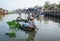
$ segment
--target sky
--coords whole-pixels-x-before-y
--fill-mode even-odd
[[[8,10],[12,10],[20,8],[22,9],[25,8],[33,7],[37,5],[38,6],[43,6],[46,1],[49,1],[51,3],[57,3],[57,5],[60,1],[60,0],[0,0],[0,8],[3,8]]]

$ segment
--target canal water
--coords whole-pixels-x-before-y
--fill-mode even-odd
[[[16,37],[10,37],[7,35],[5,34],[11,32],[11,29],[10,29],[8,24],[6,23],[9,21],[16,20],[16,18],[20,15],[18,14],[7,14],[9,15],[5,15],[1,20],[0,18],[0,41],[60,41],[60,19],[58,18],[51,17],[47,17],[35,18],[34,20],[36,27],[37,27],[35,31],[31,32],[28,32],[20,29],[16,29],[14,30],[16,33]],[[22,17],[26,16],[24,15],[23,13]]]

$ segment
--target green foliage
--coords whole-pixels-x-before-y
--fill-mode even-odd
[[[2,13],[1,15],[0,13],[0,20],[3,16]]]
[[[16,33],[14,32],[9,32],[11,33],[6,33],[6,35],[8,35],[10,37],[16,37]]]
[[[26,40],[26,41],[30,41],[30,37],[29,36]]]
[[[60,8],[60,4],[58,4],[57,7]]]
[[[45,3],[44,7],[47,8],[50,6],[49,2],[48,1],[46,2]]]
[[[21,27],[21,25],[14,20],[12,21],[7,22],[7,23],[11,29],[13,31],[5,34],[8,35],[10,37],[14,37],[15,39],[16,35],[16,32],[14,32],[14,29]]]
[[[56,7],[57,7],[57,11],[60,7],[60,1],[59,4],[54,3],[52,4],[51,5],[49,1],[46,1],[44,7],[45,8],[49,9],[50,10]]]
[[[16,12],[10,11],[9,10],[8,14],[14,14]]]
[[[21,27],[21,25],[14,20],[12,21],[7,22],[10,27],[11,29],[12,27],[12,29]]]

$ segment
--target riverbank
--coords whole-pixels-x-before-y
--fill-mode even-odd
[[[60,18],[60,12],[56,11],[44,11],[43,14],[44,12],[45,16],[55,17]]]

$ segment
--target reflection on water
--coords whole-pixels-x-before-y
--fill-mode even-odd
[[[2,19],[3,15],[0,14],[0,21]]]
[[[13,38],[11,37],[15,38],[16,36],[16,31],[15,33],[12,29],[12,31],[5,34],[9,36],[9,38]]]
[[[50,20],[57,23],[60,23],[60,19],[55,17],[45,17],[45,21],[46,19],[49,20]]]
[[[59,27],[60,23],[60,19],[59,18],[49,17],[44,17],[43,19],[39,20],[37,20],[38,26],[37,26],[39,30],[37,31],[36,36],[34,40],[35,41],[60,41],[60,25]],[[39,22],[40,21],[42,22]]]
[[[31,32],[26,31],[19,29],[13,29],[9,28],[8,23],[7,25],[7,21],[15,20],[19,15],[17,14],[9,14],[11,15],[7,15],[2,18],[2,20],[0,20],[0,41],[60,41],[60,19],[59,18],[49,17],[45,17],[36,19],[36,17],[34,21],[36,26],[38,30]],[[8,35],[6,35],[7,32]],[[14,38],[11,38],[12,37]]]
[[[34,32],[27,33],[29,34],[29,35],[27,39],[25,40],[28,41],[34,41],[35,36],[36,32],[35,30]]]

